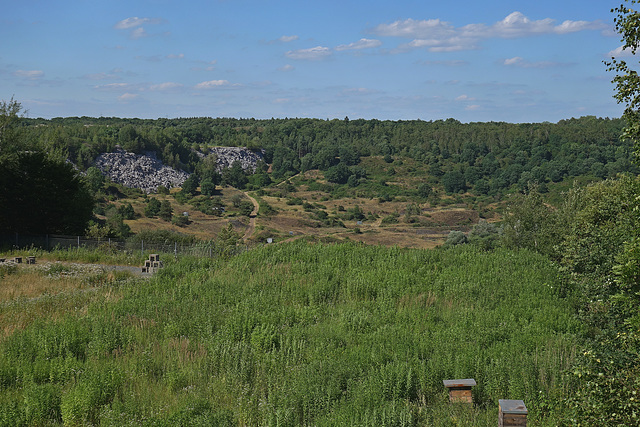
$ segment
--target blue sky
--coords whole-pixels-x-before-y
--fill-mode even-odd
[[[619,5],[620,0],[450,1],[376,0],[358,1],[152,0],[22,0],[6,3],[0,16],[0,99],[16,98],[28,111],[28,117],[101,116],[153,118],[164,117],[281,117],[409,119],[431,120],[453,118],[464,121],[552,122],[578,116],[620,117],[623,107],[614,103],[612,76],[603,63],[622,43],[614,32],[611,8]]]

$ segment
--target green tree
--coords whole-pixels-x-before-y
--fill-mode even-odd
[[[12,98],[8,101],[0,101],[0,158],[10,152],[14,152],[20,148],[20,142],[17,137],[17,124],[22,115],[22,107],[20,103],[16,101]]]
[[[222,182],[227,185],[233,186],[235,188],[240,189],[244,189],[248,181],[247,177],[239,161],[235,161],[231,167],[224,170],[222,176]]]
[[[345,163],[341,162],[335,166],[331,166],[325,173],[325,178],[330,182],[341,184],[347,183],[348,179],[351,174],[349,167]]]
[[[431,186],[427,183],[423,183],[418,186],[417,192],[418,196],[424,199],[426,199],[430,197],[433,192],[433,190]]]
[[[446,192],[451,193],[455,193],[466,190],[466,183],[463,173],[457,170],[456,170],[445,173],[442,178],[442,183],[444,187]]]
[[[131,204],[132,203],[127,202],[118,208],[118,214],[122,216],[122,219],[127,220],[131,220],[135,219],[135,212]]]
[[[552,257],[555,253],[554,247],[559,240],[559,227],[556,227],[558,217],[552,207],[545,203],[541,195],[537,190],[537,186],[532,185],[525,194],[513,194],[508,202],[506,214],[504,218],[504,242],[508,247],[517,248],[525,248],[537,251]]]
[[[215,193],[216,186],[215,185],[212,181],[211,179],[205,179],[200,182],[201,193],[204,195],[209,196],[213,196]]]
[[[253,203],[249,200],[245,200],[240,203],[238,207],[241,214],[245,216],[250,216],[253,211],[254,207]]]
[[[631,63],[613,56],[610,61],[605,61],[608,70],[617,73],[612,82],[616,87],[616,93],[614,97],[618,102],[625,104],[625,110],[623,116],[628,121],[623,135],[634,142],[637,156],[640,152],[640,77],[637,71],[638,62]],[[622,47],[633,54],[633,60],[640,43],[640,12],[624,5],[610,10],[616,14],[614,19],[615,29],[621,36]],[[640,0],[627,0],[626,3],[631,5],[638,4]]]
[[[197,192],[197,188],[200,182],[198,176],[194,174],[193,174],[186,179],[182,185],[182,187],[181,192],[185,195],[189,196],[193,196]]]
[[[148,201],[146,206],[144,210],[144,213],[146,217],[153,217],[158,215],[160,211],[161,206],[161,202],[157,199],[153,197],[151,197]]]
[[[114,213],[107,216],[106,225],[108,232],[108,236],[122,239],[128,237],[132,234],[129,225],[125,224],[123,220],[124,219],[122,215],[118,213]]]
[[[478,223],[474,225],[468,235],[468,242],[480,247],[485,250],[489,250],[493,249],[497,246],[502,235],[502,228],[494,223],[490,223],[483,219],[481,219]]]
[[[209,180],[215,185],[219,185],[222,181],[222,177],[217,171],[217,158],[215,154],[210,154],[202,159],[197,165],[196,169],[202,181]]]
[[[468,241],[467,237],[464,232],[455,230],[454,230],[449,233],[449,234],[443,246],[447,247],[454,246],[462,244],[466,244]]]
[[[171,221],[173,213],[173,209],[170,202],[167,200],[162,200],[158,214],[160,218],[166,221]]]
[[[75,234],[83,232],[92,216],[94,201],[84,182],[70,164],[51,159],[43,153],[26,151],[0,159],[0,228],[1,232]]]
[[[238,244],[241,242],[241,238],[239,234],[233,229],[233,226],[230,222],[227,227],[220,230],[217,236],[216,241],[216,248],[218,252],[221,257],[228,257],[236,253],[237,253]]]
[[[640,233],[638,225],[638,213],[640,209],[640,180],[624,178],[589,187],[579,199],[583,203],[578,206],[574,230],[578,232],[577,236],[567,239],[566,248],[569,252],[563,259],[582,280],[582,290],[585,295],[585,320],[594,336],[573,371],[579,382],[579,387],[571,402],[577,420],[583,425],[605,426],[612,425],[637,425],[640,411],[640,332]],[[633,66],[624,60],[614,58],[605,63],[609,70],[617,73],[613,80],[616,87],[615,100],[625,104],[624,118],[628,121],[622,135],[634,142],[637,160],[640,153],[640,78],[637,72],[637,62]],[[617,15],[614,20],[616,31],[620,34],[624,49],[631,52],[634,60],[640,41],[640,13],[624,5],[611,10]],[[638,4],[639,0],[628,0],[627,4]]]
[[[85,178],[90,189],[94,193],[102,189],[105,180],[102,172],[98,168],[94,167],[89,167],[86,172]]]

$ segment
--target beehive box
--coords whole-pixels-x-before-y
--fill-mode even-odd
[[[473,403],[472,392],[472,387],[476,385],[476,381],[473,379],[455,379],[453,380],[443,380],[444,386],[449,390],[449,394],[450,402],[469,403]]]
[[[148,260],[145,260],[145,264],[141,269],[143,274],[144,273],[148,273],[152,274],[157,272],[158,270],[159,269],[163,267],[163,263],[159,260],[159,254],[151,254]]]
[[[501,400],[499,402],[499,427],[520,426],[527,426],[527,417],[528,411],[523,401],[521,400]]]

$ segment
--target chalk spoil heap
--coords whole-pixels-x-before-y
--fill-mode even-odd
[[[225,169],[230,168],[235,162],[239,162],[245,172],[254,173],[259,161],[264,161],[264,150],[256,152],[240,147],[210,147],[208,156],[214,155],[216,158],[216,169],[220,174]],[[207,156],[200,152],[197,152],[201,158]]]
[[[189,176],[187,172],[177,170],[165,165],[155,157],[155,154],[150,152],[142,155],[126,152],[118,148],[115,152],[100,154],[95,161],[95,165],[103,174],[113,181],[131,188],[138,188],[148,193],[155,192],[159,186],[164,186],[168,188],[176,187],[180,187]]]

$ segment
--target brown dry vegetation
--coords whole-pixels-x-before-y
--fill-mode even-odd
[[[39,271],[27,271],[22,267],[20,272],[16,274],[12,274],[0,279],[0,302],[8,301],[20,298],[33,298],[43,294],[54,295],[66,291],[78,289],[82,286],[82,282],[80,278],[76,277],[49,277],[45,276]]]
[[[14,332],[25,328],[37,320],[57,320],[66,314],[79,315],[86,314],[88,306],[95,301],[118,301],[122,296],[116,288],[104,286],[121,279],[113,272],[97,271],[95,265],[85,267],[75,263],[51,262],[43,256],[36,265],[20,264],[0,276],[0,342]]]
[[[162,229],[191,234],[202,240],[214,238],[222,228],[232,224],[235,231],[254,242],[264,242],[265,236],[285,239],[301,235],[319,237],[333,236],[339,239],[349,239],[371,244],[420,248],[432,248],[442,243],[451,229],[467,230],[480,219],[478,212],[461,206],[433,207],[426,203],[421,205],[421,215],[414,218],[414,223],[405,223],[405,211],[408,201],[380,203],[377,199],[351,198],[321,201],[323,193],[301,190],[290,195],[322,205],[327,213],[334,216],[340,214],[339,205],[346,210],[358,206],[367,214],[378,216],[378,221],[364,221],[361,225],[354,220],[342,220],[346,228],[321,226],[311,213],[307,212],[299,205],[286,205],[286,198],[265,195],[260,198],[276,209],[277,213],[269,216],[259,215],[255,220],[255,231],[245,235],[250,224],[249,218],[242,216],[217,217],[204,214],[188,206],[178,204],[171,196],[167,199],[171,201],[174,212],[189,212],[190,224],[184,228],[156,218],[140,217],[134,220],[125,221],[135,233],[148,229]],[[398,223],[385,225],[380,222],[382,218],[395,213],[399,214]],[[142,213],[143,205],[133,206],[137,213]],[[359,228],[362,234],[354,234],[355,228]],[[225,202],[232,198],[227,196]]]
[[[215,238],[221,230],[230,224],[249,243],[264,243],[268,237],[277,241],[286,241],[304,236],[312,238],[328,238],[340,240],[351,240],[370,244],[416,248],[432,248],[443,243],[450,231],[455,230],[467,231],[483,217],[491,221],[497,219],[493,205],[469,203],[470,198],[475,200],[470,194],[449,196],[439,191],[436,204],[422,200],[419,205],[420,215],[407,215],[407,207],[415,202],[411,197],[399,196],[385,202],[376,197],[360,195],[356,188],[349,197],[333,198],[331,194],[311,188],[309,183],[326,184],[323,173],[317,170],[311,170],[297,175],[272,187],[248,194],[271,206],[276,212],[269,215],[259,214],[255,219],[240,215],[232,207],[232,198],[244,192],[230,187],[218,188],[218,195],[228,208],[224,216],[218,217],[200,212],[190,205],[178,203],[172,195],[151,195],[161,201],[169,199],[175,216],[188,211],[190,223],[183,227],[155,218],[146,218],[143,214],[146,202],[143,198],[117,201],[116,205],[130,201],[137,215],[137,219],[125,221],[134,233],[149,229],[164,230],[193,235],[199,239],[206,240]],[[378,157],[363,158],[361,165],[374,176],[385,176],[392,167],[397,173],[386,181],[389,186],[411,191],[424,181],[424,166],[406,158],[402,163],[388,164]],[[357,206],[367,215],[367,219],[358,224],[356,220],[345,220],[345,213]],[[341,222],[328,226],[316,216],[315,212],[323,212]],[[300,204],[290,204],[294,198],[313,205],[312,211],[307,210]],[[287,189],[287,182],[295,184],[295,192]],[[384,217],[395,216],[395,220],[383,221]]]

